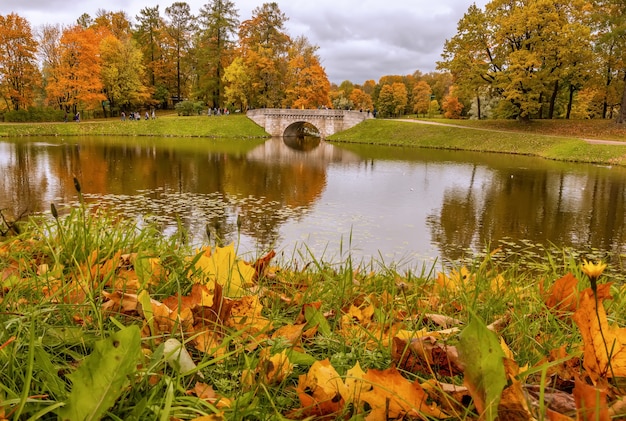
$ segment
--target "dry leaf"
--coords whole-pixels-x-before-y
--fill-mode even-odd
[[[585,383],[577,377],[576,379],[573,394],[576,402],[578,419],[580,421],[609,421],[610,419],[607,401],[607,391]]]
[[[544,293],[546,306],[552,309],[557,313],[568,312],[572,312],[576,310],[578,301],[578,279],[571,273],[569,273],[557,280],[547,293]]]
[[[609,325],[604,307],[600,298],[596,300],[591,289],[586,289],[581,293],[579,307],[574,314],[573,318],[581,332],[584,344],[583,366],[594,383],[603,377],[626,377],[626,328],[620,328],[615,325]],[[606,297],[610,284],[603,284],[598,286],[598,297]]]

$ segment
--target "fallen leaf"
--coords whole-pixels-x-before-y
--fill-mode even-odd
[[[327,359],[314,363],[306,374],[299,376],[299,381],[296,389],[302,408],[300,409],[306,416],[323,416],[337,413],[343,409],[345,402],[343,396],[348,395],[348,389],[337,372]]]
[[[362,407],[365,402],[372,411],[367,415],[366,420],[400,419],[405,416],[412,417],[419,417],[423,416],[439,418],[444,418],[448,416],[434,403],[429,403],[427,394],[422,388],[417,381],[411,382],[402,376],[398,370],[394,367],[384,370],[369,370],[363,374],[362,381],[367,390],[363,387],[355,402],[356,407]]]
[[[59,409],[59,414],[63,419],[76,420],[93,420],[100,419],[115,402],[122,393],[129,381],[129,377],[136,373],[141,355],[141,341],[139,328],[135,326],[129,326],[96,343],[94,351],[82,361],[77,370],[69,375],[72,384],[71,389],[66,405]]]
[[[606,312],[601,299],[596,299],[591,289],[588,288],[581,293],[579,307],[573,315],[573,319],[580,330],[584,345],[583,366],[594,383],[604,377],[626,377],[626,328],[620,328],[615,325],[608,325]],[[599,297],[605,297],[611,284],[600,284],[597,291]]]
[[[248,264],[238,259],[235,254],[234,243],[224,247],[217,247],[213,250],[209,247],[202,248],[200,255],[194,258],[194,267],[197,271],[195,280],[201,283],[216,282],[224,287],[224,294],[228,297],[241,297],[244,293],[244,289],[253,285],[253,279],[255,275],[255,269]]]
[[[578,279],[571,273],[569,273],[558,279],[546,293],[544,293],[545,298],[544,299],[546,306],[554,310],[557,314],[565,312],[572,312],[576,310],[578,302]]]
[[[397,337],[393,338],[391,355],[393,361],[397,367],[408,372],[430,376],[432,375],[439,376],[454,376],[463,373],[463,366],[459,358],[457,348],[446,344],[438,340],[432,336],[425,336],[418,338],[413,338],[408,342]]]
[[[504,362],[505,355],[496,336],[477,317],[473,316],[470,322],[461,333],[458,348],[461,360],[465,367],[464,384],[470,391],[477,409],[481,417],[488,421],[493,421],[497,415],[497,410],[503,390],[507,383]]]
[[[577,377],[575,382],[575,386],[573,393],[577,408],[577,419],[580,421],[609,421],[610,419],[607,401],[607,391],[587,384]]]

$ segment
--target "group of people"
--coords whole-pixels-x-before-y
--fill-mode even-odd
[[[215,116],[225,115],[229,115],[230,111],[229,112],[228,108],[218,108],[214,107],[216,108],[209,108],[207,114],[208,116],[217,115]]]
[[[128,115],[128,119],[130,120],[134,120],[138,121],[141,120],[141,116],[139,112],[129,112]],[[150,114],[148,111],[145,112],[144,117],[145,120],[154,119],[152,120],[156,119],[156,114],[154,109],[152,109]],[[123,110],[121,113],[121,120],[125,122],[127,115]]]

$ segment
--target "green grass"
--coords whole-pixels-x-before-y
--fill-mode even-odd
[[[383,145],[491,152],[528,155],[557,160],[615,165],[626,165],[626,145],[614,145],[592,144],[584,141],[580,137],[590,137],[593,132],[596,137],[605,131],[592,130],[595,126],[586,128],[590,131],[577,130],[578,137],[571,135],[555,135],[554,124],[546,128],[547,124],[539,123],[524,124],[516,121],[506,122],[436,120],[448,124],[464,124],[468,127],[455,127],[424,124],[400,120],[367,120],[357,126],[329,137],[329,141],[340,143],[362,143],[376,145]],[[560,124],[561,131],[566,132],[566,125]],[[626,136],[622,138],[626,143]]]
[[[80,123],[72,122],[62,123],[8,123],[0,124],[0,136],[61,136],[86,135],[149,136],[196,137],[227,138],[264,138],[268,136],[262,128],[243,115],[213,116],[186,116],[166,115],[159,117],[155,120],[127,121],[122,122],[118,119],[94,120],[81,121]]]

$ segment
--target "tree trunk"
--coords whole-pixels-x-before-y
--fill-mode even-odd
[[[482,117],[481,112],[481,106],[480,95],[477,95],[476,100],[477,98],[477,102],[478,120],[481,120]]]
[[[619,113],[616,122],[620,124],[622,124],[626,123],[626,85],[625,83],[624,88],[622,95],[622,98]],[[626,75],[625,78],[626,80]]]
[[[554,110],[559,86],[559,82],[557,79],[554,84],[554,88],[550,99],[549,110],[548,115],[548,119],[553,119],[554,115]]]
[[[569,90],[569,95],[567,108],[566,113],[566,119],[570,119],[570,117],[573,101],[573,95],[575,90],[573,86],[574,85],[570,85]]]

